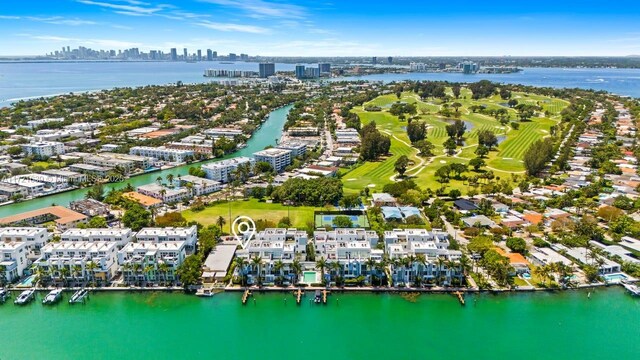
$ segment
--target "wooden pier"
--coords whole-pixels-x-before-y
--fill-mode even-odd
[[[245,305],[247,303],[249,296],[253,295],[252,294],[250,290],[246,289],[243,294],[242,299],[242,304]]]
[[[327,300],[328,292],[325,288],[322,292],[322,303],[326,305],[327,304]]]
[[[458,291],[456,292],[454,292],[453,295],[456,296],[461,304],[462,305],[464,306],[465,304],[464,294],[462,292]]]

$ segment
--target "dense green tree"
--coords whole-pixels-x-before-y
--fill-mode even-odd
[[[122,221],[125,227],[129,227],[134,231],[138,231],[144,227],[150,226],[151,218],[151,213],[138,204],[133,204],[126,210],[122,218]]]
[[[403,177],[405,172],[406,172],[409,161],[408,157],[405,155],[401,155],[396,161],[394,165],[394,168],[397,173],[402,177]]]

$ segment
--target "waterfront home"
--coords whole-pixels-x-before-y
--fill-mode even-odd
[[[28,195],[33,196],[40,195],[45,189],[45,184],[41,182],[31,180],[23,175],[18,175],[9,178],[3,179],[2,182],[8,184],[19,186],[23,188],[27,189]]]
[[[173,282],[177,281],[176,271],[179,266],[184,260],[186,256],[186,241],[167,241],[161,242],[139,241],[129,243],[122,249],[117,254],[118,263],[121,269],[125,283],[136,284],[166,282]]]
[[[117,269],[116,263],[117,249],[117,242],[89,241],[62,241],[60,242],[47,244],[42,250],[42,255],[34,264],[44,276],[55,282],[60,283],[67,284],[71,282],[75,284],[81,284],[92,280],[105,286],[112,279]]]
[[[539,266],[550,265],[550,264],[559,263],[569,266],[573,265],[573,262],[567,258],[556,251],[550,248],[534,248],[529,254],[529,259],[535,264]]]
[[[73,164],[69,166],[70,170],[95,177],[100,178],[106,178],[108,173],[113,169],[107,167],[95,165],[87,164]]]
[[[13,224],[24,224],[24,223],[33,225],[42,224],[50,221],[54,221],[58,230],[61,231],[74,227],[81,223],[86,223],[87,219],[87,216],[61,206],[51,206],[6,217],[0,219],[0,224],[12,225]]]
[[[302,142],[284,142],[279,144],[275,147],[278,149],[282,149],[291,151],[291,157],[295,158],[296,157],[303,156],[306,154],[307,148],[307,144],[306,144]]]
[[[130,155],[136,155],[141,156],[178,163],[186,162],[187,158],[194,156],[194,152],[190,150],[173,149],[162,147],[135,146],[130,149]]]
[[[231,245],[225,244],[218,244],[208,256],[203,265],[203,272],[202,277],[204,282],[211,282],[222,281],[226,276],[236,251],[237,246],[235,244]]]
[[[590,244],[596,247],[600,248],[611,256],[614,256],[619,258],[621,262],[625,262],[632,263],[640,265],[640,259],[632,256],[634,254],[630,250],[618,245],[605,245],[596,241],[590,241]]]
[[[134,240],[135,233],[130,228],[94,228],[80,229],[76,228],[74,229],[70,229],[61,234],[61,241],[74,241],[97,242],[115,242],[120,249],[129,242]]]
[[[78,212],[90,217],[99,216],[108,217],[111,215],[109,206],[101,202],[94,199],[81,199],[83,200],[72,201],[68,207],[72,210]]]
[[[155,228],[151,227],[143,228],[135,235],[137,241],[146,242],[152,242],[156,243],[180,241],[184,242],[186,251],[191,252],[195,250],[195,246],[197,242],[198,231],[196,226],[194,225],[190,227],[175,227]]]
[[[64,180],[68,183],[79,184],[87,181],[87,177],[83,174],[78,172],[71,171],[58,169],[53,169],[49,170],[45,170],[40,173],[43,174],[56,177]]]
[[[3,277],[6,282],[11,283],[22,277],[24,274],[24,270],[28,268],[31,263],[27,256],[28,252],[27,243],[23,241],[5,241],[0,242],[0,264],[4,269]]]
[[[597,255],[593,254],[591,251],[584,247],[580,247],[568,248],[558,244],[553,245],[565,250],[567,254],[578,261],[583,264],[588,264],[596,266],[600,275],[604,275],[608,274],[617,273],[621,271],[621,265],[604,257]]]

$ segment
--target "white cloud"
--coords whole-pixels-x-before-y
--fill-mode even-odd
[[[139,47],[143,45],[143,44],[135,42],[123,41],[115,39],[104,39],[82,38],[75,38],[51,35],[40,35],[22,34],[18,34],[35,40],[51,42],[76,43],[83,46],[94,46],[110,48],[126,48]]]
[[[262,27],[251,25],[241,24],[225,23],[213,22],[205,20],[197,23],[198,26],[200,26],[211,29],[226,32],[241,32],[258,34],[262,34],[269,33],[270,29]]]
[[[18,16],[2,15],[0,15],[0,19],[9,20],[16,20],[21,18]]]
[[[252,17],[257,18],[289,18],[298,19],[306,17],[306,9],[298,5],[278,3],[261,0],[201,0],[201,1],[218,5],[242,10]]]
[[[34,21],[58,25],[80,26],[83,25],[94,25],[98,23],[90,20],[86,20],[75,18],[68,19],[59,16],[47,17],[42,17],[28,16],[27,19]]]
[[[77,0],[77,2],[87,5],[90,5],[102,7],[110,9],[119,14],[133,16],[147,16],[152,15],[161,11],[172,7],[171,5],[162,4],[155,6],[150,6],[150,4],[137,1],[126,1],[126,4],[120,4],[89,0]]]

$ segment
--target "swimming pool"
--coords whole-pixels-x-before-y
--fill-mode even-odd
[[[317,280],[318,278],[317,272],[313,271],[305,271],[303,274],[303,282],[307,284],[312,284],[320,282]]]
[[[627,277],[625,274],[621,273],[615,273],[613,274],[608,274],[603,276],[606,282],[609,283],[619,283],[622,281],[627,279]]]
[[[527,279],[531,279],[531,275],[528,273],[523,273],[522,276],[522,278]]]
[[[18,287],[32,287],[35,276],[36,275],[31,275],[20,282],[17,286]]]

